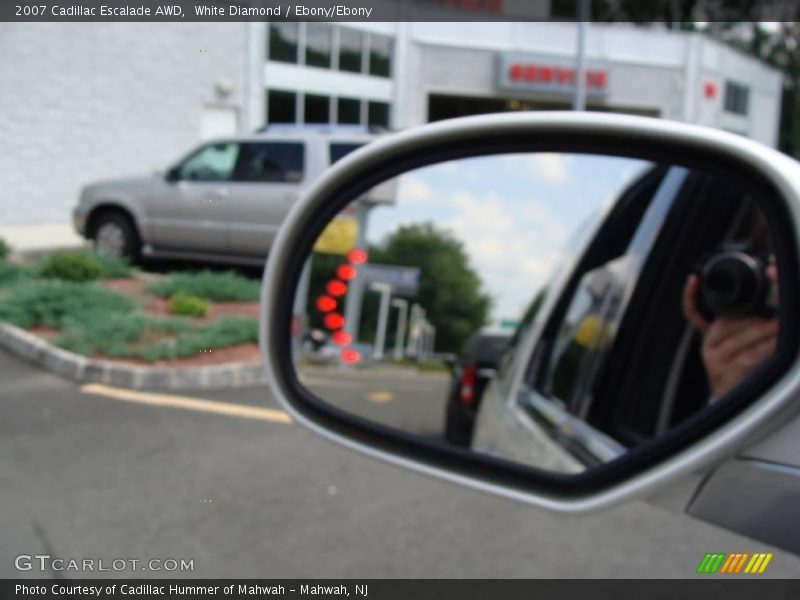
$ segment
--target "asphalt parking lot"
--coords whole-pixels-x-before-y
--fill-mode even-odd
[[[125,391],[83,388],[0,352],[0,532],[0,577],[65,577],[133,575],[141,577],[379,578],[692,577],[706,551],[775,551],[775,556],[765,576],[793,577],[800,573],[800,559],[780,550],[641,502],[593,515],[563,517],[387,465],[334,444],[292,423],[273,402],[266,388],[196,394],[189,398],[158,395],[127,395]],[[100,572],[17,571],[14,558],[21,554],[45,554],[66,559],[181,559],[194,561],[192,572],[140,571]]]

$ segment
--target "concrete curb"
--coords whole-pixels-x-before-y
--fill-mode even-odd
[[[119,387],[144,390],[180,390],[233,389],[266,383],[266,375],[262,363],[236,363],[190,368],[143,367],[87,358],[56,347],[35,335],[15,326],[0,322],[0,346],[20,357],[73,381],[83,383],[102,383]]]

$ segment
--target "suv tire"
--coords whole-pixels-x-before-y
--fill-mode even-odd
[[[129,216],[119,212],[103,212],[96,218],[92,228],[91,238],[93,239],[95,250],[98,254],[120,258],[126,258],[133,262],[140,256],[140,242],[136,228]]]

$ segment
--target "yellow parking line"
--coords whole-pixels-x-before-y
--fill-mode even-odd
[[[263,408],[240,404],[213,401],[183,396],[145,392],[116,388],[101,384],[85,384],[80,389],[82,393],[98,395],[118,400],[150,405],[184,409],[225,415],[243,418],[286,424],[292,424],[292,418],[284,411]]]
[[[381,390],[377,390],[366,394],[366,398],[371,401],[379,403],[383,403],[390,402],[394,400],[394,394],[388,391]]]

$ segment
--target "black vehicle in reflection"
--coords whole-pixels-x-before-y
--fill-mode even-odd
[[[472,335],[466,342],[464,351],[453,368],[446,408],[444,438],[452,444],[469,446],[472,436],[475,418],[486,387],[494,376],[501,356],[511,337],[512,331],[500,328],[483,328]]]

